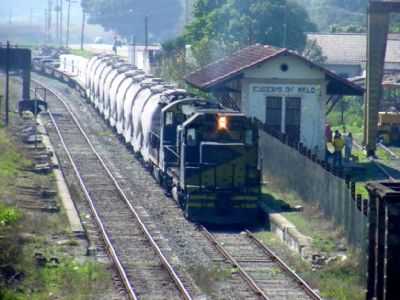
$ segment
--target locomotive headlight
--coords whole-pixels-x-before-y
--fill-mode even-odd
[[[228,128],[228,121],[227,117],[223,116],[222,116],[218,118],[218,130],[227,130]]]

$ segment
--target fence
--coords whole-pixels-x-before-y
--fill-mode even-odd
[[[293,192],[299,196],[303,201],[318,205],[325,216],[332,219],[338,226],[342,228],[349,243],[353,246],[362,250],[361,253],[365,253],[365,249],[367,241],[367,218],[368,200],[364,200],[361,196],[355,194],[355,183],[351,182],[349,178],[343,178],[342,172],[336,172],[329,167],[326,163],[317,159],[311,152],[300,144],[289,145],[285,136],[279,135],[274,136],[271,132],[267,133],[266,128],[262,127],[259,131],[260,137],[260,162],[262,169],[263,177],[279,188]]]

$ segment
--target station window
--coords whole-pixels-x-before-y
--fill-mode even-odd
[[[291,140],[295,141],[299,141],[300,137],[301,119],[301,97],[266,97],[266,112],[265,125],[270,129],[274,131],[279,132],[286,133]]]
[[[299,141],[300,139],[301,114],[301,98],[297,97],[286,97],[285,100],[285,132],[289,137],[292,141]]]
[[[289,70],[289,66],[285,63],[281,64],[280,68],[282,72],[287,72]]]
[[[265,123],[267,127],[275,131],[279,132],[281,131],[282,117],[282,97],[267,97],[266,100],[266,119]]]

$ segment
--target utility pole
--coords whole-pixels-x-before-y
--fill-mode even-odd
[[[143,54],[143,68],[145,72],[149,72],[148,64],[149,60],[148,49],[148,16],[146,15],[144,20],[145,22],[145,48]]]
[[[189,23],[189,0],[185,0],[185,25],[188,25]]]
[[[48,11],[46,7],[44,10],[44,32],[46,36],[47,41],[48,39],[48,31],[49,33],[48,26]]]
[[[287,46],[287,37],[288,31],[287,33],[288,23],[287,25],[288,19],[288,12],[287,5],[286,5],[282,7],[284,7],[284,15],[283,32],[283,48],[286,48]]]
[[[133,63],[136,67],[136,36],[134,36],[133,39]]]
[[[10,43],[11,42],[7,41],[7,48],[6,52],[7,57],[6,62],[6,73],[5,92],[5,126],[8,126],[9,122],[9,81],[10,61]]]
[[[63,0],[60,0],[60,45],[62,48],[63,44]]]
[[[49,43],[52,39],[52,33],[51,35],[52,29],[52,22],[53,4],[53,0],[48,0],[48,23],[47,27],[48,41]]]
[[[70,47],[69,46],[70,27],[70,14],[71,4],[71,0],[65,0],[68,1],[67,19],[67,25],[66,42],[66,48]]]
[[[148,17],[146,14],[145,19],[145,50],[147,53],[148,47]]]
[[[56,43],[60,42],[59,41],[59,12],[60,7],[59,6],[59,1],[61,0],[56,0],[55,10],[56,14],[56,27],[55,31],[56,35]]]
[[[84,50],[84,45],[85,31],[86,15],[86,13],[82,7],[82,16],[81,33],[81,44],[80,49],[83,50]]]
[[[12,22],[12,8],[10,8],[10,12],[8,18],[8,24],[10,24],[11,26]]]

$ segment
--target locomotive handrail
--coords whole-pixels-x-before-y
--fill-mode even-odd
[[[175,156],[178,158],[179,156],[179,154],[174,150],[173,149],[174,146],[170,145],[164,145],[165,149],[170,152]]]

